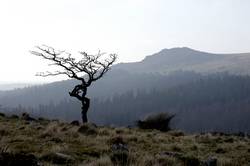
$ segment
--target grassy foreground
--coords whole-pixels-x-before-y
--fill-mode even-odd
[[[92,124],[81,126],[73,125],[57,121],[51,121],[43,119],[35,120],[25,120],[14,116],[10,117],[0,116],[0,164],[10,165],[15,160],[19,162],[25,160],[26,165],[71,165],[104,166],[121,165],[142,166],[189,165],[206,165],[211,160],[216,160],[218,166],[235,166],[250,165],[250,138],[246,136],[227,135],[206,133],[208,134],[185,135],[179,131],[172,131],[164,133],[156,130],[147,130],[124,128],[97,127]]]

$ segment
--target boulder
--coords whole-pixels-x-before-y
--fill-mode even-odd
[[[203,166],[217,166],[217,159],[212,157],[203,162]]]
[[[27,154],[19,153],[15,154],[4,152],[0,154],[0,165],[3,166],[39,166],[38,161],[35,156],[31,154]]]

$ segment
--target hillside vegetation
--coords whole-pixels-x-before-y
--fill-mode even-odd
[[[38,120],[25,116],[20,117],[16,116],[5,117],[4,115],[0,115],[0,145],[1,149],[0,160],[0,165],[18,165],[22,164],[29,165],[79,165],[100,166],[115,165],[148,166],[159,165],[157,166],[174,165],[190,165],[190,166],[210,164],[216,162],[218,166],[250,165],[250,136],[242,133],[235,135],[228,135],[221,133],[210,133],[187,135],[179,131],[162,132],[155,130],[144,130],[136,128],[124,128],[98,127],[93,124],[79,125],[75,122],[71,124],[66,123],[55,120],[48,120],[40,118]]]
[[[249,121],[250,113],[249,109],[250,105],[250,77],[233,75],[222,73],[204,76],[189,72],[180,72],[174,75],[166,77],[162,77],[162,79],[153,79],[151,87],[155,86],[155,89],[151,89],[132,91],[122,94],[117,94],[112,98],[104,100],[92,98],[89,114],[91,121],[99,125],[134,126],[136,121],[150,114],[160,112],[169,112],[176,115],[173,122],[174,128],[187,132],[204,132],[217,131],[230,133],[241,132],[250,132],[250,123]],[[7,108],[3,105],[0,111],[9,114],[20,114],[25,111],[36,117],[44,117],[52,119],[59,119],[70,122],[73,120],[80,120],[81,103],[73,99],[69,100],[63,100],[57,104],[52,102],[47,105],[40,104],[38,108],[33,108],[21,106],[14,108]],[[178,83],[174,86],[174,82],[178,82],[182,82],[184,76],[190,78],[189,82],[178,86]],[[23,98],[17,95],[16,99]]]

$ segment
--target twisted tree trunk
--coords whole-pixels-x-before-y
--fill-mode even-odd
[[[82,108],[81,114],[82,118],[82,122],[85,123],[89,122],[88,121],[87,114],[90,104],[90,99],[86,97],[87,91],[87,85],[83,83],[83,84],[76,85],[72,91],[73,92],[69,92],[70,96],[76,97],[77,99],[81,101],[82,105],[81,110]]]
[[[87,123],[88,121],[87,114],[89,107],[90,103],[90,99],[86,97],[84,97],[82,103],[82,112],[81,113],[82,117],[82,121],[83,123]]]

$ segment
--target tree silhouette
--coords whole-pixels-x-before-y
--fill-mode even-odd
[[[31,53],[35,55],[43,58],[53,62],[53,63],[49,65],[54,65],[61,68],[60,70],[52,72],[48,71],[39,73],[36,75],[45,77],[50,76],[62,75],[66,75],[70,78],[80,81],[80,83],[74,87],[74,89],[68,94],[72,97],[74,97],[81,101],[82,105],[82,113],[81,111],[82,118],[82,122],[84,123],[88,122],[87,114],[89,107],[90,103],[90,99],[86,97],[87,92],[87,88],[95,81],[99,79],[110,69],[111,66],[115,61],[118,55],[114,54],[109,54],[109,58],[105,57],[106,54],[100,52],[96,55],[90,55],[85,52],[79,52],[81,55],[80,61],[75,58],[71,57],[71,54],[67,52],[55,50],[56,49],[44,45],[40,47],[38,46],[36,47],[37,51],[31,51]]]

